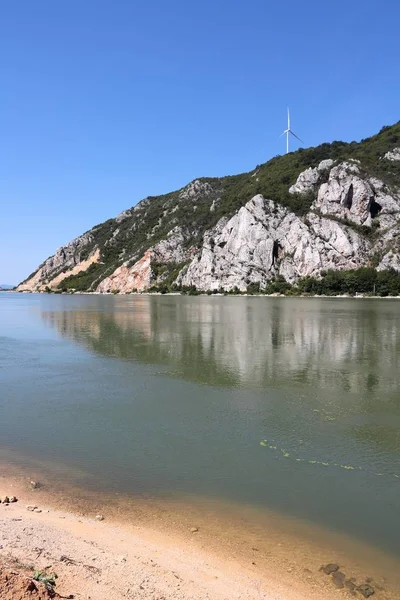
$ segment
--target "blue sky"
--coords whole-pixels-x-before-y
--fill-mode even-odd
[[[292,108],[293,129],[309,146],[336,139],[351,140],[365,137],[400,119],[400,53],[398,44],[400,5],[396,0],[337,0],[333,2],[289,0],[277,3],[264,0],[204,0],[197,3],[187,0],[20,0],[2,3],[0,46],[0,194],[1,222],[0,245],[0,283],[18,283],[59,246],[145,197],[177,189],[198,176],[219,176],[245,171],[284,151],[284,138],[278,138],[285,125],[286,104]]]

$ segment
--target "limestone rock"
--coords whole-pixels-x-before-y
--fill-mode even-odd
[[[357,164],[348,162],[335,166],[330,172],[328,182],[321,185],[319,189],[317,198],[311,208],[324,215],[331,216],[360,225],[371,226],[374,218],[380,217],[378,221],[382,228],[392,227],[398,222],[400,211],[400,197],[397,193],[387,194],[383,182],[374,177],[363,179],[359,174],[359,168]]]
[[[400,272],[400,255],[391,250],[384,255],[382,259],[377,266],[377,270],[380,271],[389,269],[393,269]]]
[[[181,200],[182,199],[187,200],[185,199],[196,200],[200,196],[207,196],[211,195],[214,191],[212,187],[209,183],[198,180],[194,180],[180,192],[179,196]]]
[[[396,147],[398,148],[395,148],[391,151],[387,152],[384,156],[385,159],[392,161],[400,161],[400,147]]]
[[[66,276],[71,274],[71,270],[81,263],[81,255],[86,248],[90,245],[93,240],[93,235],[90,233],[85,233],[67,244],[67,245],[59,248],[54,255],[46,260],[33,275],[23,282],[17,287],[17,291],[33,291],[42,290],[58,276],[65,272]],[[97,251],[94,248],[93,254]]]
[[[236,287],[244,292],[250,283],[259,283],[263,288],[271,279],[281,274],[286,280],[292,282],[303,276],[319,274],[323,269],[336,268],[356,268],[364,263],[372,244],[351,228],[310,212],[303,221],[287,209],[259,195],[253,198],[230,219],[222,218],[216,227],[205,234],[202,249],[191,262],[187,270],[179,279],[180,283],[187,286],[193,285],[202,290],[232,289]]]
[[[289,188],[289,193],[294,194],[306,194],[315,191],[316,186],[321,178],[321,174],[328,170],[333,166],[334,162],[332,159],[326,159],[319,163],[318,167],[314,168],[309,168],[299,174],[296,183]]]
[[[330,159],[326,159],[322,161],[321,161],[318,166],[318,170],[319,172],[323,172],[330,169],[334,164],[334,160]]]
[[[131,216],[133,212],[134,209],[127,209],[118,214],[115,219],[117,223],[120,223]]]
[[[321,214],[334,216],[352,221],[354,223],[362,225],[370,225],[371,213],[371,208],[374,203],[374,191],[369,182],[365,181],[357,174],[359,171],[358,166],[352,163],[343,163],[331,169],[328,181],[320,186],[317,197],[312,208],[321,212]]]
[[[289,188],[289,193],[293,194],[295,193],[302,194],[306,194],[314,190],[317,183],[320,177],[320,171],[316,168],[311,168],[312,167],[302,172],[298,177],[296,183]]]
[[[185,260],[186,254],[184,247],[185,238],[181,227],[177,226],[168,232],[167,237],[153,247],[152,252],[153,259],[159,262],[168,263],[168,262],[179,263]]]

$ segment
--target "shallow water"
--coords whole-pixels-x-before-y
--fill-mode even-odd
[[[48,462],[61,477],[93,489],[154,498],[204,497],[234,504],[240,503],[301,518],[370,543],[400,556],[400,302],[388,300],[149,296],[75,296],[0,294],[0,444],[5,456],[16,455]]]

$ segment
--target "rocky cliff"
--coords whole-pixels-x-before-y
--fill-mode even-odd
[[[369,139],[350,143],[335,142],[277,157],[246,174],[221,178],[195,180],[181,190],[162,196],[148,198],[62,247],[17,288],[21,291],[42,291],[47,289],[131,292],[152,288],[178,289],[182,286],[193,286],[200,290],[235,289],[245,291],[250,284],[260,284],[261,289],[278,276],[292,283],[305,276],[318,276],[325,270],[347,270],[369,265],[379,270],[392,268],[400,272],[400,122]]]

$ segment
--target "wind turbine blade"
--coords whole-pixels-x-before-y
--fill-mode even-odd
[[[291,131],[289,132],[302,143],[306,143],[302,140],[295,134]]]
[[[282,134],[281,133],[279,137],[281,137],[285,135],[286,135],[287,131],[285,130]]]
[[[287,129],[288,128],[289,131],[290,129],[290,114],[289,107],[287,107],[287,113],[288,125]]]

